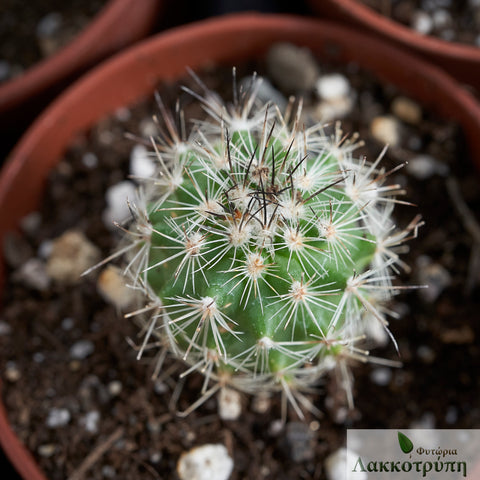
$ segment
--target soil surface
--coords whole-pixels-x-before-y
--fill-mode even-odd
[[[309,398],[324,413],[319,419],[306,412],[306,420],[301,422],[290,408],[285,425],[281,421],[281,398],[260,399],[243,396],[243,413],[237,421],[221,421],[215,397],[184,418],[175,415],[196,401],[203,379],[200,375],[188,376],[180,391],[178,378],[183,366],[167,359],[159,380],[151,381],[155,352],[149,352],[140,362],[128,340],[139,343],[138,327],[124,318],[98,294],[95,276],[88,276],[72,287],[50,282],[45,285],[32,282],[22,269],[33,258],[41,268],[50,241],[70,229],[80,230],[107,256],[115,246],[117,234],[103,224],[106,188],[126,179],[132,142],[124,132],[142,136],[151,129],[151,115],[158,112],[154,102],[122,110],[79,138],[51,174],[41,208],[23,221],[22,234],[13,234],[5,251],[9,269],[0,319],[0,343],[3,398],[14,430],[33,453],[49,479],[173,479],[180,454],[208,442],[224,444],[235,463],[231,479],[326,480],[325,458],[345,444],[346,428],[480,428],[479,395],[480,337],[479,238],[475,239],[464,212],[480,212],[480,184],[467,153],[465,140],[459,127],[420,109],[420,118],[396,119],[400,128],[400,142],[388,150],[384,164],[389,168],[409,159],[410,165],[392,174],[389,181],[406,186],[406,199],[419,207],[401,205],[395,210],[399,226],[406,226],[419,211],[426,223],[403,257],[413,271],[401,274],[406,285],[431,284],[429,289],[406,290],[391,307],[402,315],[390,325],[398,344],[403,367],[392,369],[370,363],[353,365],[355,409],[347,409],[345,395],[335,374],[325,380]],[[345,133],[358,131],[368,146],[356,152],[374,160],[384,146],[370,134],[373,119],[392,114],[393,103],[403,96],[393,86],[381,84],[354,65],[342,68],[321,65],[321,72],[341,72],[356,93],[353,111],[343,123]],[[201,73],[205,82],[223,95],[231,95],[231,68],[219,68]],[[165,104],[172,106],[179,91],[177,84],[158,87]],[[400,359],[392,343],[371,352],[376,356],[396,360]],[[199,105],[181,93],[187,117],[202,115]],[[264,74],[265,64],[241,66],[239,77],[256,70]],[[312,91],[305,95],[306,109],[318,100]]]
[[[474,45],[480,48],[480,3],[472,0],[359,0],[378,12],[423,34],[435,36],[444,40]]]
[[[0,7],[0,82],[5,81],[22,74],[24,70],[43,59],[53,54],[72,40],[88,23],[104,5],[107,0],[71,0],[67,1],[57,0],[34,1],[26,3],[21,0],[2,0]]]

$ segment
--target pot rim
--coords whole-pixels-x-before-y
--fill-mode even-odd
[[[6,111],[42,92],[46,89],[65,79],[79,69],[84,68],[106,55],[110,51],[128,43],[137,38],[139,26],[135,26],[134,33],[118,31],[116,26],[127,16],[132,20],[133,24],[148,24],[152,23],[153,12],[160,6],[160,0],[142,0],[142,5],[140,9],[137,0],[108,0],[108,2],[75,37],[75,38],[53,55],[39,61],[27,69],[19,76],[0,84],[0,111]]]
[[[384,35],[394,39],[413,49],[427,53],[434,56],[439,56],[448,57],[459,61],[459,57],[465,61],[480,62],[480,48],[471,45],[458,42],[452,42],[436,37],[427,35],[423,35],[409,27],[385,16],[357,0],[309,0],[313,7],[318,6],[318,2],[322,2],[334,4],[336,8],[345,16],[367,28],[372,28]]]
[[[458,85],[448,74],[412,55],[364,33],[351,32],[348,28],[324,21],[288,15],[245,13],[214,18],[179,27],[152,37],[112,57],[74,83],[47,108],[23,136],[10,155],[0,175],[0,206],[10,217],[0,219],[0,240],[22,215],[30,211],[40,194],[45,173],[63,152],[76,134],[117,108],[151,94],[160,80],[172,80],[185,73],[185,66],[195,69],[214,63],[222,63],[228,60],[238,61],[249,56],[259,56],[268,46],[277,41],[291,41],[299,45],[309,46],[317,54],[324,54],[344,42],[338,53],[339,59],[355,57],[364,68],[371,70],[383,58],[395,59],[390,67],[383,65],[384,71],[375,73],[385,81],[412,81],[412,91],[418,95],[422,92],[429,95],[427,106],[437,106],[444,113],[457,114],[456,119],[461,122],[469,138],[472,149],[480,157],[480,107],[472,96]],[[0,400],[0,443],[19,473],[30,480],[47,480],[38,465],[9,425],[4,406]],[[30,193],[28,201],[19,206],[15,188],[22,181],[20,196],[26,191]],[[434,94],[452,89],[452,95],[440,103]],[[132,74],[132,84],[117,82],[114,89],[112,81]],[[30,181],[32,164],[43,171]],[[61,145],[53,147],[47,135],[60,140]],[[428,80],[421,81],[415,71],[420,68]],[[207,47],[213,48],[215,53],[205,59]],[[99,94],[99,85],[108,89]],[[405,71],[405,65],[410,65],[412,71]],[[3,278],[0,263],[0,284]]]

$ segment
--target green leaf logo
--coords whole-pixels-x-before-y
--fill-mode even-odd
[[[407,436],[400,432],[398,432],[398,438],[399,444],[403,452],[406,454],[410,453],[413,449],[413,444],[412,442]]]

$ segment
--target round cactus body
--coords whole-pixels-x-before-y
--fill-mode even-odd
[[[326,371],[350,358],[365,354],[355,346],[379,325],[386,330],[385,303],[397,289],[391,283],[392,268],[399,262],[395,249],[420,224],[417,218],[404,231],[396,232],[390,216],[398,186],[382,186],[386,174],[377,164],[352,158],[355,142],[344,141],[338,128],[334,137],[326,136],[320,126],[300,127],[300,108],[293,117],[281,115],[277,108],[256,101],[255,94],[259,80],[254,80],[249,88],[237,96],[232,104],[225,104],[209,90],[200,98],[210,118],[198,122],[189,139],[184,140],[177,134],[170,117],[163,112],[168,134],[152,141],[158,168],[155,176],[143,182],[142,206],[132,206],[135,220],[129,231],[133,242],[128,248],[130,261],[127,268],[134,276],[134,284],[148,295],[152,313],[145,341],[154,333],[167,349],[190,366],[187,372],[198,370],[208,377],[249,392],[280,389],[288,391],[313,384]]]

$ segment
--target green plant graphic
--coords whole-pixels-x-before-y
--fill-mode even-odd
[[[413,444],[411,440],[404,434],[400,432],[398,432],[398,439],[401,450],[406,454],[410,453],[413,449]]]

